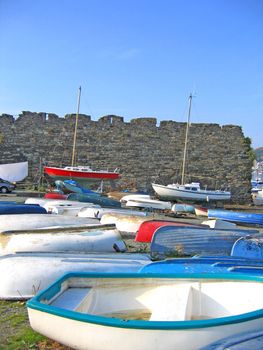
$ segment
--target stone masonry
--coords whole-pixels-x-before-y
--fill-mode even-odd
[[[186,127],[186,123],[171,121],[162,121],[158,127],[156,118],[141,118],[133,119],[129,122],[124,122],[123,117],[111,115],[102,117],[97,121],[93,121],[90,116],[79,114],[78,129],[76,148],[76,160],[78,165],[90,165],[92,169],[106,169],[113,170],[119,167],[122,177],[116,182],[117,187],[122,188],[152,189],[151,182],[166,184],[180,181]],[[241,127],[233,125],[203,124],[191,124],[189,131],[186,176],[187,181],[197,181],[208,188],[225,189],[231,189],[234,203],[250,203],[250,183],[252,163]],[[76,114],[69,114],[62,118],[50,113],[36,113],[25,111],[16,119],[11,115],[5,114],[0,116],[0,164],[24,161],[29,161],[29,180],[34,182],[43,164],[54,166],[63,166],[71,164],[72,149]]]

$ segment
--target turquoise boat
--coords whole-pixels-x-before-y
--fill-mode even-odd
[[[165,274],[93,273],[70,273],[65,275],[42,292],[38,294],[27,303],[27,307],[31,326],[35,331],[74,349],[105,350],[115,350],[119,348],[123,350],[169,350],[173,349],[188,350],[197,350],[224,337],[263,328],[263,277],[240,274],[231,275],[222,273],[208,274]]]

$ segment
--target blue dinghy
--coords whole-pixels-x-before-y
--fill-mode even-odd
[[[121,207],[121,203],[119,201],[106,197],[98,195],[83,193],[73,193],[69,194],[67,199],[81,202],[86,202],[101,205],[102,207],[119,208]]]
[[[224,338],[206,346],[200,349],[201,350],[250,350],[248,349],[255,350],[262,350],[263,346],[263,333],[262,329],[261,329],[253,331],[240,333],[230,337]]]
[[[0,215],[13,214],[47,214],[47,213],[46,209],[38,205],[34,204],[8,204],[6,205],[0,205]]]
[[[231,211],[227,210],[212,209],[208,209],[208,218],[221,219],[223,220],[232,222],[243,225],[256,225],[263,226],[263,214],[258,213],[238,212]]]
[[[241,256],[244,257],[255,259],[263,259],[263,237],[253,237],[247,236],[249,237],[242,237],[237,240],[234,244],[231,251],[231,255],[237,257]]]
[[[100,194],[96,192],[86,188],[82,187],[79,183],[74,180],[65,180],[64,179],[63,184],[67,190],[72,192],[75,193],[84,193],[89,194],[98,195]]]
[[[249,234],[255,236],[259,235],[258,230],[249,230],[231,229],[227,230],[202,228],[167,226],[164,226],[157,229],[155,232],[150,246],[151,258],[157,260],[169,257],[184,256],[192,256],[197,254],[210,255],[230,255],[233,244],[238,238],[243,237]]]
[[[253,275],[263,275],[263,260],[252,260],[242,259],[231,257],[210,257],[208,258],[181,258],[162,260],[164,261],[153,262],[141,268],[140,273],[153,273],[151,274],[159,273],[166,274],[181,273],[185,274],[198,273],[246,273]]]

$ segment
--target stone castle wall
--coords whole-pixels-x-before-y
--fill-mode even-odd
[[[180,181],[186,127],[186,123],[171,121],[162,121],[158,127],[156,118],[140,118],[125,122],[123,118],[118,116],[105,116],[96,121],[91,120],[90,116],[79,114],[78,133],[76,147],[76,163],[80,165],[89,165],[94,169],[120,169],[122,176],[116,185],[126,187],[136,187],[140,189],[151,189],[151,182],[165,184]],[[198,181],[207,188],[230,189],[233,195],[233,201],[242,203],[250,201],[250,182],[252,162],[249,158],[248,149],[241,127],[233,125],[221,126],[217,124],[192,124],[189,131],[186,177],[186,181]],[[17,119],[10,115],[4,114],[0,116],[0,164],[24,161],[29,161],[29,180],[35,181],[43,163],[53,166],[63,166],[71,164],[72,149],[76,114],[71,114],[61,118],[54,114],[22,112]]]

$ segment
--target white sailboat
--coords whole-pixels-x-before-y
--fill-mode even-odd
[[[193,182],[185,185],[185,173],[186,159],[188,138],[192,101],[192,94],[190,94],[189,99],[188,119],[187,120],[185,140],[183,159],[182,176],[181,180],[181,184],[168,184],[167,186],[154,183],[152,183],[152,187],[160,199],[174,201],[178,199],[188,200],[195,201],[223,201],[231,199],[231,193],[227,191],[201,189],[200,183]]]

